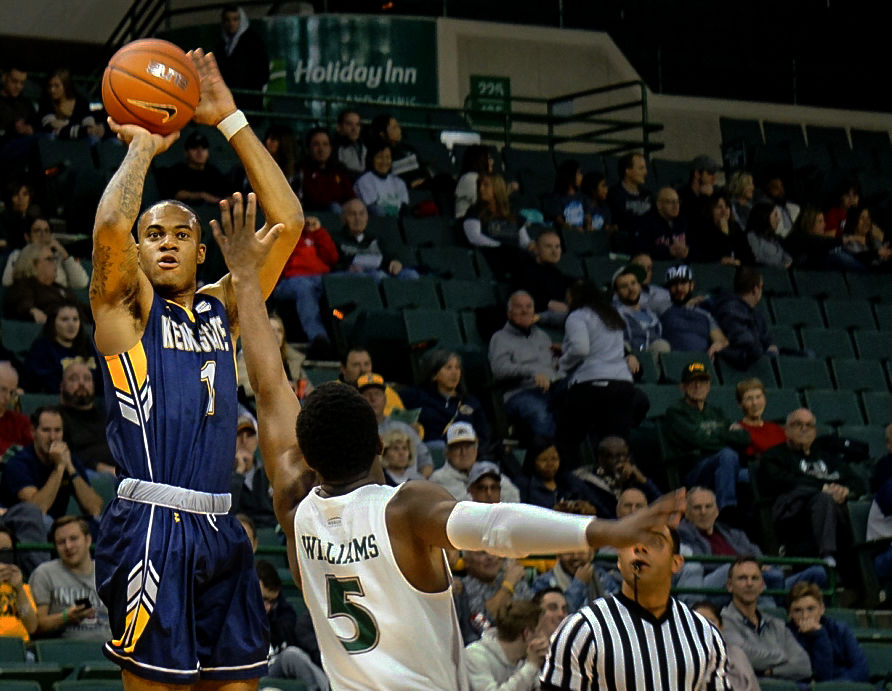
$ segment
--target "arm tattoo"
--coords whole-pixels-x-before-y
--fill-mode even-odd
[[[128,152],[124,161],[109,183],[103,195],[100,206],[105,203],[114,204],[126,218],[130,219],[130,226],[135,221],[140,209],[145,178],[152,156],[150,151],[131,147]]]

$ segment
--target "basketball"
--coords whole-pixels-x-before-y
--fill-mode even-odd
[[[191,61],[182,49],[172,43],[158,39],[141,39],[127,44],[115,53],[105,70],[102,81],[102,97],[105,108],[110,117],[121,124],[136,124],[154,133],[166,135],[181,130],[191,119],[199,101],[199,76]]]

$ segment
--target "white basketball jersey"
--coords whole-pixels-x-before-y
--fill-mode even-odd
[[[422,689],[451,691],[467,689],[463,660],[463,646],[450,588],[440,593],[424,593],[414,588],[404,577],[394,558],[385,520],[386,506],[398,488],[368,484],[342,496],[322,498],[314,488],[300,504],[295,514],[294,529],[304,598],[314,624],[324,668],[334,690],[418,691]]]

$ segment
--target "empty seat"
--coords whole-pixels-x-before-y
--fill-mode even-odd
[[[892,356],[892,335],[887,331],[879,331],[879,332],[859,330],[853,332],[853,337],[858,353],[858,357],[862,359],[885,360]]]
[[[572,278],[584,278],[586,274],[582,261],[580,258],[570,254],[563,254],[556,266],[563,274]]]
[[[829,329],[810,327],[800,329],[803,347],[814,351],[818,357],[829,358],[854,358],[855,354],[848,331],[840,329]]]
[[[647,414],[649,418],[655,418],[664,415],[669,406],[681,399],[681,394],[677,386],[669,385],[639,384],[638,388],[646,394],[650,403],[650,407]]]
[[[478,278],[472,251],[458,247],[432,247],[428,248],[419,248],[418,255],[420,264],[434,273],[446,278],[454,278],[470,280],[474,280]]]
[[[657,384],[660,379],[660,368],[655,355],[647,351],[636,353],[641,369],[641,374],[640,383]]]
[[[408,342],[411,347],[426,349],[431,347],[446,348],[457,348],[463,344],[462,336],[457,314],[453,311],[441,310],[424,310],[408,309],[403,312],[403,316]]]
[[[827,365],[823,360],[798,357],[794,356],[780,355],[776,360],[780,384],[782,388],[786,389],[790,388],[799,390],[810,389],[832,389],[832,384]]]
[[[780,349],[798,351],[802,348],[796,329],[791,326],[780,324],[769,327],[769,332],[775,344]]]
[[[39,336],[43,326],[36,323],[16,320],[0,319],[0,333],[2,333],[2,342],[12,352],[22,357],[27,353],[35,339]]]
[[[760,379],[765,387],[775,388],[777,384],[777,380],[771,358],[764,356],[760,358],[747,369],[742,371],[735,368],[723,361],[720,365],[722,381],[725,386],[734,387],[740,381],[751,378],[756,378]]]
[[[846,278],[849,288],[851,298],[866,299],[876,301],[888,301],[892,300],[892,286],[887,276],[865,273],[850,273],[846,273]]]
[[[821,298],[844,298],[848,296],[848,287],[842,273],[829,271],[816,271],[794,270],[793,275],[797,294],[804,297]]]
[[[742,412],[739,406],[736,396],[736,389],[732,386],[712,386],[710,391],[707,403],[720,409],[729,420],[739,420],[742,416]]]
[[[24,642],[21,638],[9,636],[0,636],[0,665],[7,663],[21,663],[25,662],[25,649]]]
[[[764,419],[783,423],[790,412],[802,406],[801,397],[796,390],[790,389],[766,389],[766,409],[763,415]]]
[[[837,430],[838,436],[854,439],[868,444],[870,451],[870,457],[875,459],[880,457],[886,453],[885,444],[885,428],[881,426],[859,425],[840,425]]]
[[[552,156],[547,150],[529,150],[505,147],[503,155],[507,175],[519,181],[522,193],[533,196],[537,198],[552,191],[554,184],[556,171]]]
[[[102,652],[103,646],[101,642],[85,640],[59,639],[45,639],[35,641],[36,658],[38,662],[54,662],[65,668],[74,668],[86,662],[104,662],[105,658]]]
[[[760,266],[759,271],[763,278],[764,284],[763,290],[768,295],[792,295],[794,292],[789,273],[786,269],[776,267],[764,266]]]
[[[811,410],[820,424],[826,424],[837,426],[846,424],[851,425],[861,425],[864,421],[855,392],[842,390],[837,391],[820,389],[806,390],[804,395],[807,407]]]
[[[837,127],[810,125],[806,125],[806,131],[809,147],[815,144],[823,144],[832,150],[839,149],[850,149],[849,138],[844,127]]]
[[[22,413],[29,416],[40,407],[45,406],[59,406],[60,402],[60,394],[32,393],[26,392],[21,395],[19,399]]]
[[[676,384],[680,382],[683,368],[691,362],[700,362],[704,364],[711,375],[713,385],[718,385],[719,381],[715,367],[707,354],[700,352],[673,351],[660,354],[660,361],[662,368],[665,382]]]
[[[765,141],[766,145],[776,145],[791,149],[796,148],[802,149],[806,147],[806,143],[805,138],[801,124],[797,123],[783,123],[768,121],[762,121]]]
[[[827,323],[830,328],[876,330],[876,323],[872,314],[870,305],[862,300],[827,299],[824,303],[824,309],[827,319]]]
[[[881,363],[875,360],[833,359],[831,365],[838,389],[846,389],[854,391],[887,391],[886,379]]]
[[[659,186],[665,186],[680,187],[688,182],[690,174],[690,161],[676,161],[657,158],[652,158],[650,164]]]
[[[383,309],[383,304],[374,279],[367,275],[345,273],[324,275],[322,279],[324,295],[329,308],[339,310],[344,313],[357,309]]]
[[[624,260],[612,259],[606,256],[597,256],[593,257],[586,257],[583,262],[588,278],[601,285],[608,284],[614,272],[625,264]]]
[[[759,145],[763,143],[763,139],[762,130],[759,121],[755,119],[740,119],[721,116],[719,120],[722,143],[728,145],[739,141],[751,146]]]
[[[892,331],[892,304],[875,304],[874,309],[876,320],[880,330],[887,331]]]
[[[867,424],[872,425],[880,425],[884,426],[892,422],[892,394],[885,392],[871,391],[867,391],[860,394],[863,405]]]
[[[609,239],[606,232],[584,232],[571,228],[565,228],[562,233],[564,249],[570,254],[580,257],[596,255],[606,255],[609,249],[608,245]]]
[[[493,286],[489,282],[480,280],[472,281],[454,279],[441,282],[440,287],[443,298],[443,305],[448,310],[461,311],[494,306],[496,302]]]
[[[705,264],[701,263],[691,265],[696,288],[698,292],[707,293],[717,293],[724,290],[730,290],[733,286],[733,280],[735,272],[735,267],[716,263]],[[662,283],[662,276],[656,278]]]
[[[407,244],[414,247],[447,247],[456,245],[455,232],[451,221],[447,218],[442,216],[436,216],[424,218],[415,218],[407,215],[402,221],[404,236]]]
[[[441,305],[437,290],[437,280],[429,277],[422,277],[417,280],[402,280],[390,277],[382,279],[380,285],[387,307],[393,309],[413,308],[438,309]]]
[[[770,300],[771,310],[773,314],[773,320],[775,324],[799,327],[813,327],[824,328],[824,321],[818,303],[811,298],[799,297],[775,297]]]

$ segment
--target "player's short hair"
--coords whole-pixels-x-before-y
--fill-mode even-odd
[[[717,619],[719,626],[723,626],[723,620],[720,608],[713,602],[707,599],[705,599],[697,602],[691,606],[691,609],[695,611],[701,609],[706,609]]]
[[[143,217],[156,207],[163,205],[173,205],[179,207],[191,215],[199,230],[199,242],[203,241],[204,229],[199,216],[193,208],[187,204],[181,201],[173,199],[168,199],[159,201],[145,209],[139,216],[134,229],[137,241],[139,240],[139,230]]]
[[[82,533],[86,536],[90,534],[89,527],[85,519],[79,516],[67,515],[59,518],[54,521],[51,527],[48,535],[50,542],[55,543],[55,537],[57,530],[65,526],[75,523],[78,525]]]
[[[265,588],[271,591],[280,591],[283,585],[275,567],[269,561],[263,560],[257,560],[255,566],[258,578]]]
[[[353,386],[345,386],[342,382],[326,382],[313,390],[307,397],[295,425],[300,448],[308,465],[327,481],[340,482],[352,479],[369,469],[380,450],[380,441],[376,416],[370,405]]]
[[[503,641],[515,641],[522,635],[524,630],[533,629],[537,626],[541,615],[541,606],[530,601],[512,600],[499,608],[496,617],[496,622],[498,638]]]
[[[761,571],[762,564],[755,555],[740,555],[730,565],[727,578],[730,581],[733,575],[734,570],[740,565],[747,563],[753,563],[757,565]]]
[[[801,581],[793,585],[787,596],[787,601],[788,609],[796,601],[805,597],[812,597],[819,603],[823,603],[823,594],[820,588],[816,583]]]

